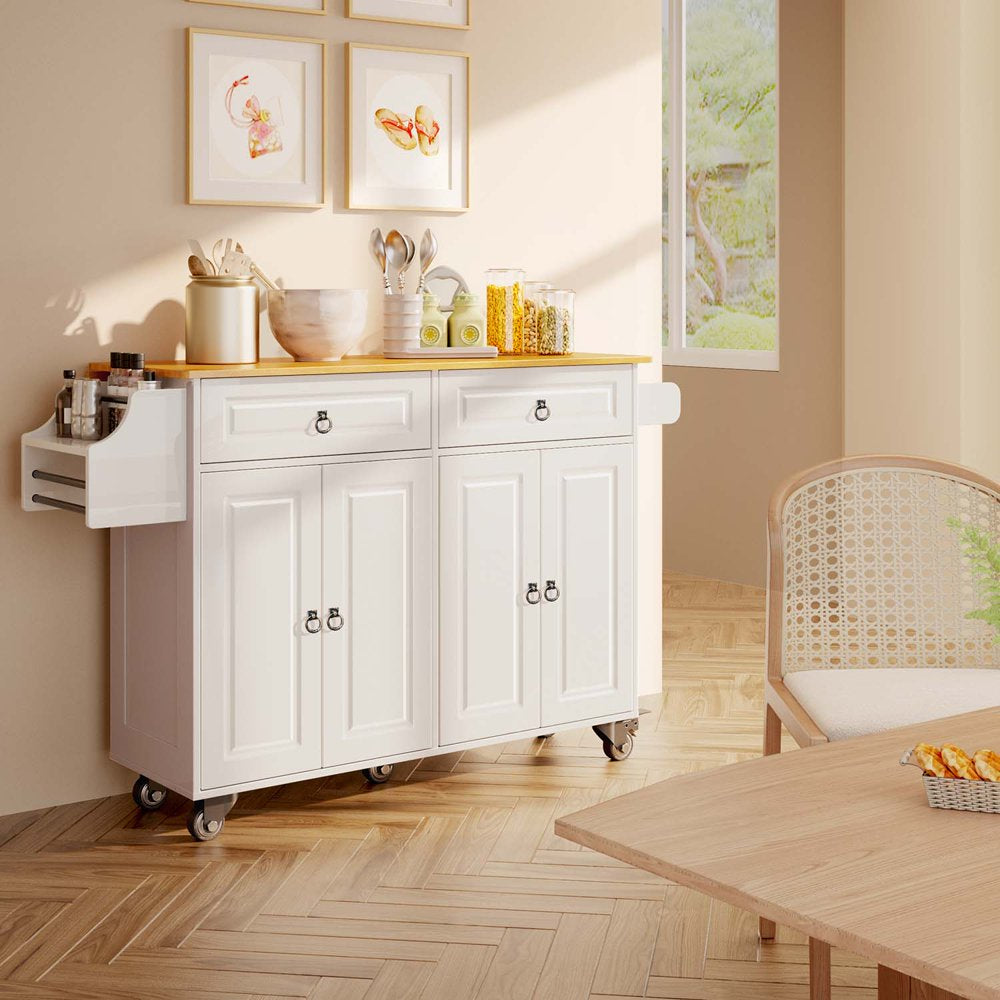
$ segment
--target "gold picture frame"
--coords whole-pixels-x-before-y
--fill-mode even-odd
[[[188,0],[188,2],[230,7],[265,10],[277,12],[288,12],[318,15],[325,15],[328,11],[328,0],[319,0],[321,5],[319,9],[291,5],[282,5],[278,3],[256,2],[249,0]]]
[[[348,42],[345,46],[346,87],[345,94],[346,141],[345,146],[345,204],[348,209],[368,211],[414,211],[456,214],[467,212],[470,207],[471,87],[471,55],[466,52],[403,46],[393,46]],[[385,52],[464,60],[464,113],[461,117],[464,129],[462,140],[462,187],[460,204],[454,205],[408,204],[402,201],[390,201],[386,203],[376,203],[360,200],[355,192],[356,171],[354,161],[356,132],[355,128],[354,83],[355,53],[368,51]]]
[[[327,130],[328,48],[326,39],[276,34],[232,31],[227,30],[189,27],[187,31],[187,203],[191,205],[222,205],[313,209],[325,207],[327,200],[328,137]],[[319,50],[319,78],[314,97],[319,106],[318,114],[314,111],[319,130],[318,137],[319,151],[313,150],[311,156],[319,158],[313,165],[313,186],[318,196],[312,200],[304,200],[207,197],[198,193],[206,184],[195,176],[202,157],[207,155],[207,151],[197,149],[199,137],[196,133],[200,124],[195,102],[195,65],[197,40],[204,35],[222,38],[248,39],[297,45],[317,46]],[[303,165],[307,166],[311,154],[307,151],[303,153]]]
[[[465,23],[450,23],[417,18],[410,18],[359,12],[357,5],[363,2],[373,2],[373,0],[345,0],[345,16],[350,18],[381,22],[445,28],[456,30],[468,30],[471,26],[471,8],[472,0],[465,0]],[[398,2],[398,0],[381,0],[381,2]],[[199,0],[199,2],[210,2],[210,0]]]

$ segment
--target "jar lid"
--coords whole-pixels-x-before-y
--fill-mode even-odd
[[[461,306],[472,306],[477,305],[479,300],[478,296],[470,292],[459,292],[454,293],[452,303],[454,307]]]
[[[68,379],[75,378],[76,374],[75,370],[71,369],[67,369],[63,371],[63,375],[64,379]]]
[[[423,298],[424,306],[438,306],[439,302],[437,296],[432,291],[425,289],[423,293]]]

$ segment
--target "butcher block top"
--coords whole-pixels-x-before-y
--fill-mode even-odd
[[[421,371],[612,365],[633,365],[651,362],[650,356],[574,352],[568,355],[503,355],[493,358],[438,358],[395,360],[376,355],[362,355],[348,356],[337,362],[297,362],[289,357],[264,359],[255,364],[217,365],[201,365],[172,361],[146,361],[146,368],[154,370],[165,379],[240,378],[259,376],[313,375],[408,372]],[[107,361],[90,364],[90,372],[94,374],[109,370]]]

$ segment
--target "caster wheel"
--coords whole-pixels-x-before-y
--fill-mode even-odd
[[[187,828],[191,836],[196,840],[202,842],[213,840],[222,831],[225,819],[209,821],[205,818],[203,807],[196,803],[187,820]]]
[[[137,806],[146,811],[153,811],[159,809],[164,803],[166,799],[166,791],[158,787],[152,787],[149,779],[141,774],[134,784],[132,790],[132,797]]]
[[[602,745],[605,754],[611,761],[620,761],[629,757],[633,751],[634,745],[634,738],[630,735],[626,735],[624,742],[618,746],[609,740],[604,740]]]
[[[380,784],[388,781],[393,771],[393,764],[383,764],[373,767],[363,769],[362,773],[366,780],[374,784]]]

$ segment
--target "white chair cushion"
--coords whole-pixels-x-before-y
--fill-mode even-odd
[[[1000,669],[933,668],[873,668],[869,669],[816,669],[789,672],[784,677],[784,683],[821,730],[832,740],[845,739],[989,707],[1000,705]]]

